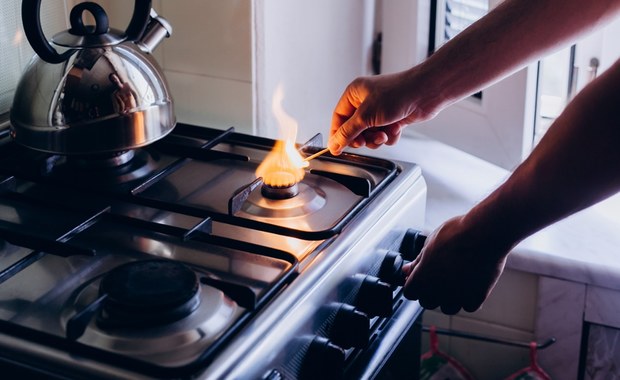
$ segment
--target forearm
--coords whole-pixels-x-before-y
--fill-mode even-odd
[[[475,207],[465,216],[466,224],[474,225],[493,234],[502,244],[512,245],[546,226],[593,204],[615,193],[620,191],[620,105],[620,60],[583,90],[557,119],[531,154],[497,190]]]
[[[506,0],[490,13],[448,42],[411,73],[419,70],[426,79],[426,94],[420,95],[417,87],[412,92],[427,99],[432,98],[435,104],[427,105],[431,108],[441,108],[481,89],[548,53],[574,40],[584,33],[607,21],[620,11],[620,0],[601,0],[590,2],[578,0]],[[428,94],[434,90],[436,94]]]

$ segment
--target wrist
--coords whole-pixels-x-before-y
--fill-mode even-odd
[[[510,209],[502,205],[501,203],[495,204],[491,198],[487,198],[482,202],[475,206],[467,213],[462,218],[461,222],[468,235],[475,241],[483,241],[488,248],[484,251],[493,255],[497,255],[496,260],[507,256],[510,250],[526,237],[523,233],[523,227],[518,223],[522,222],[518,216],[513,214]]]
[[[444,108],[458,100],[457,98],[450,96],[449,87],[445,80],[445,73],[436,69],[437,65],[429,64],[427,60],[403,72],[402,87],[410,104],[415,105],[415,113],[418,119],[426,120],[434,117]]]

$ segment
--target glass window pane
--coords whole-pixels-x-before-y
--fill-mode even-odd
[[[538,105],[538,109],[535,123],[534,136],[534,144],[535,146],[553,122],[563,110],[568,101],[570,70],[573,65],[572,61],[571,46],[546,57],[539,62]]]

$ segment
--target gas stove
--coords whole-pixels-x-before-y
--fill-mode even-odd
[[[322,378],[380,378],[411,369],[411,357],[420,349],[409,340],[419,338],[416,323],[423,311],[417,303],[403,299],[401,265],[420,251],[424,237],[415,229],[423,225],[426,189],[420,168],[414,164],[346,153],[337,157],[325,155],[311,161],[303,179],[292,188],[265,185],[254,173],[274,145],[273,140],[221,130],[178,124],[172,133],[154,144],[135,150],[88,156],[63,156],[35,151],[16,144],[6,131],[0,138],[0,363],[2,370],[60,378],[250,378],[263,379]],[[318,137],[297,148],[308,155],[317,151],[322,143]]]

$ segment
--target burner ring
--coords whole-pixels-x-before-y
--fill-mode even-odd
[[[99,294],[107,296],[99,321],[108,325],[131,326],[166,324],[184,318],[196,310],[200,303],[199,292],[200,287],[198,277],[191,269],[182,263],[164,260],[145,260],[124,264],[114,269],[104,276],[100,285]]]
[[[327,204],[326,195],[320,188],[310,186],[306,183],[298,182],[299,193],[294,197],[278,199],[274,199],[266,196],[261,192],[256,191],[251,193],[247,200],[243,205],[241,209],[241,215],[264,218],[302,218],[312,214],[324,208]]]
[[[78,156],[68,156],[68,163],[76,167],[84,169],[107,168],[111,168],[121,166],[127,164],[135,157],[135,150],[128,150],[126,151],[122,151],[105,154],[82,155]]]
[[[266,198],[279,200],[293,198],[299,194],[299,187],[297,182],[289,186],[274,186],[263,184],[261,188],[261,194]]]

